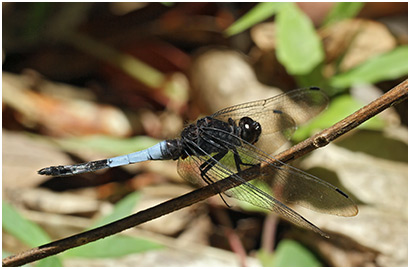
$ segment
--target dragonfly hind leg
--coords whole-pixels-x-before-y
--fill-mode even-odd
[[[201,177],[204,181],[206,183],[209,185],[215,182],[207,175],[207,172],[220,160],[226,155],[228,151],[223,151],[225,152],[221,152],[215,155],[211,158],[202,164],[199,168],[201,173],[200,174]],[[222,200],[229,209],[231,207],[226,201],[223,197],[221,193],[219,193],[219,195]]]

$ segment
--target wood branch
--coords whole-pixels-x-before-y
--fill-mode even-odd
[[[180,209],[186,207],[224,191],[233,187],[229,178],[227,178],[160,204],[101,227],[43,245],[3,259],[2,266],[20,266],[67,250],[109,236]],[[406,80],[379,98],[327,129],[275,156],[275,159],[285,163],[298,158],[320,147],[324,146],[387,108],[396,104],[406,99],[408,94],[408,81]],[[253,169],[260,169],[259,165],[242,171],[239,175],[246,180],[251,180],[255,175]]]

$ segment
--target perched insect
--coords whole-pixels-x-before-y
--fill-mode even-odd
[[[246,103],[226,108],[201,119],[183,129],[179,138],[163,141],[145,150],[107,159],[72,165],[46,167],[37,172],[43,175],[66,176],[150,160],[178,160],[178,172],[185,180],[198,184],[209,184],[227,178],[231,181],[233,187],[224,193],[227,195],[273,211],[288,220],[298,225],[315,231],[326,237],[324,232],[286,205],[289,204],[298,204],[318,212],[342,216],[353,216],[357,214],[358,210],[355,204],[346,194],[336,187],[316,177],[274,159],[270,155],[292,137],[297,125],[309,120],[321,112],[327,105],[328,100],[325,94],[316,87],[312,87],[292,91],[268,99]],[[248,168],[263,165],[263,169],[254,169],[258,172],[249,183],[240,176],[240,172]]]

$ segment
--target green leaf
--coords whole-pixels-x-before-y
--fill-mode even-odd
[[[274,260],[275,256],[274,253],[270,253],[263,249],[260,249],[256,254],[257,260],[258,258],[260,262],[263,267],[271,267],[273,263],[274,265]]]
[[[324,58],[324,54],[321,42],[310,19],[293,3],[285,3],[280,10],[276,20],[277,30],[277,58],[290,74],[295,75],[302,75],[311,72]]]
[[[316,267],[321,266],[321,262],[316,259],[315,255],[302,245],[296,241],[290,240],[281,240],[274,254],[269,254],[263,251],[258,251],[258,258],[262,261],[262,266],[273,267]]]
[[[7,202],[3,201],[2,206],[2,228],[26,244],[31,247],[35,247],[50,242],[51,240],[47,234],[36,224],[24,218],[10,205]]]
[[[296,142],[299,142],[309,137],[314,133],[318,131],[329,127],[333,124],[339,121],[353,113],[362,107],[364,104],[360,103],[349,95],[345,94],[332,99],[328,109],[317,117],[307,125],[299,128],[293,135],[292,140]],[[385,125],[383,121],[377,117],[373,117],[358,127],[361,128],[373,130],[378,130],[382,129]]]
[[[10,205],[7,202],[3,201],[2,206],[2,225],[3,229],[18,239],[26,244],[31,247],[36,247],[42,245],[51,241],[50,237],[45,233],[43,229],[36,224],[24,218]],[[62,267],[62,262],[58,257],[55,256],[51,257],[45,258],[36,263],[36,266],[41,267]]]
[[[173,6],[175,3],[173,2],[161,2],[162,5],[169,7]]]
[[[52,256],[42,259],[36,263],[36,267],[62,267],[63,265],[61,261],[58,257],[54,256]]]
[[[141,60],[128,53],[123,53],[120,51],[95,39],[90,36],[78,33],[70,34],[70,38],[66,40],[72,45],[78,49],[95,57],[100,60],[107,62],[120,69],[131,77],[152,88],[162,88],[167,80],[166,75],[159,70],[147,64]],[[169,87],[166,83],[164,87]]]
[[[324,89],[328,89],[329,88],[327,79],[324,78],[323,74],[323,70],[324,64],[320,63],[308,73],[301,75],[295,75],[294,78],[298,84],[299,88],[309,87],[313,85],[320,88]]]
[[[141,196],[139,192],[134,192],[128,195],[116,204],[113,211],[110,215],[106,216],[98,221],[96,223],[93,227],[98,227],[115,221],[125,217],[131,214]]]
[[[339,74],[331,78],[330,84],[334,87],[344,88],[349,87],[355,84],[366,83],[371,84],[386,80],[396,79],[407,75],[408,71],[408,46],[400,46],[393,50],[384,54],[375,57],[367,61],[361,65],[353,69],[341,74]]]
[[[164,246],[148,240],[119,235],[114,236],[108,237],[67,251],[64,255],[70,256],[94,258],[117,257],[129,254],[161,248]],[[130,194],[116,204],[112,213],[98,221],[93,227],[101,226],[113,222],[129,215],[132,211],[140,198],[138,191]]]
[[[360,11],[364,5],[364,3],[360,2],[338,2],[340,3],[335,4],[331,11],[328,14],[323,24],[327,26],[328,25],[344,19],[352,18],[356,16]]]
[[[229,36],[231,36],[242,32],[256,24],[268,18],[277,13],[283,3],[264,2],[258,4],[252,9],[239,19],[233,23],[230,27],[225,30],[225,33]]]
[[[14,253],[9,253],[11,252],[5,251],[3,248],[2,253],[2,259],[3,259],[13,254]]]
[[[164,247],[157,243],[152,242],[144,239],[133,238],[125,236],[120,235],[116,235],[103,239],[66,251],[64,255],[71,257],[98,258],[106,258],[119,257],[130,254],[143,252],[151,250],[160,249]]]

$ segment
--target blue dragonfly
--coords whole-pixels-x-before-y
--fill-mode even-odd
[[[198,185],[211,184],[217,181],[228,178],[232,183],[232,188],[223,193],[229,197],[233,197],[272,211],[289,221],[327,237],[323,231],[292,209],[289,205],[296,204],[323,213],[341,216],[355,216],[358,212],[357,206],[345,193],[338,188],[316,177],[277,160],[270,155],[276,151],[291,138],[298,125],[305,123],[325,109],[328,102],[326,95],[317,87],[311,87],[291,91],[266,99],[237,105],[223,109],[209,116],[200,119],[184,128],[181,133],[179,138],[165,140],[147,149],[121,156],[79,164],[52,166],[41,169],[37,172],[42,175],[59,176],[67,176],[151,160],[178,160],[178,172],[185,180]],[[251,181],[246,181],[240,176],[240,172],[248,168],[264,164],[264,169],[254,170],[259,172],[253,176]]]

